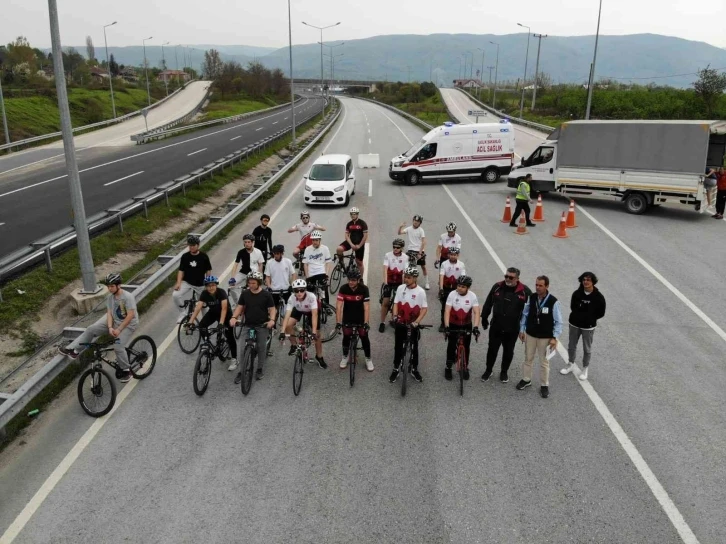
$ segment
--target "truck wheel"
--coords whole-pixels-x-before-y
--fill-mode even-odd
[[[406,180],[409,185],[414,186],[419,184],[421,179],[420,173],[417,171],[413,170],[406,173]]]
[[[637,193],[629,193],[625,199],[626,212],[638,215],[643,214],[647,210],[648,206],[648,200],[644,194],[635,192]]]
[[[498,168],[490,167],[485,170],[482,175],[483,181],[487,183],[493,183],[499,179],[500,175]]]

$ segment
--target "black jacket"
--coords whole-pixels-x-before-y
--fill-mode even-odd
[[[605,316],[606,306],[605,298],[597,288],[593,286],[593,292],[589,295],[585,295],[584,289],[581,285],[577,290],[573,292],[571,299],[571,313],[569,317],[569,323],[577,328],[588,329],[595,328],[598,320]]]
[[[486,330],[489,325],[489,316],[493,309],[492,323],[492,327],[503,332],[518,332],[519,330],[521,316],[528,299],[531,294],[531,290],[520,281],[515,288],[507,287],[503,280],[494,284],[489,293],[485,302],[481,315],[483,328]]]

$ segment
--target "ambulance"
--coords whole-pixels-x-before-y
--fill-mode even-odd
[[[503,120],[499,123],[457,124],[449,122],[430,131],[423,138],[407,151],[391,160],[389,166],[389,177],[394,180],[404,180],[410,185],[418,185],[424,178],[441,180],[463,178],[479,178],[488,183],[496,182],[502,176],[508,175],[512,169],[514,158],[515,138],[514,129],[509,122]]]

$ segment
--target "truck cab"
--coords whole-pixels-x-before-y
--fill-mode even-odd
[[[554,191],[556,187],[555,181],[556,177],[557,161],[557,140],[547,140],[535,149],[529,157],[523,157],[519,165],[514,165],[508,177],[508,187],[516,188],[527,174],[531,174],[533,179],[531,185],[532,192],[545,192]]]

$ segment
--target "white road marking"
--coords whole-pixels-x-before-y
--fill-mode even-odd
[[[233,141],[237,139],[242,137],[242,135],[238,135],[240,136],[236,136],[230,139],[230,141]]]
[[[263,129],[265,127],[259,127],[261,128],[257,128],[256,131],[259,131]]]
[[[5,224],[3,221],[1,224],[0,222],[0,226],[6,225]]]
[[[368,196],[371,197],[372,197],[372,187],[373,189],[372,183],[372,179],[369,179]]]
[[[278,123],[280,121],[276,121],[271,124],[274,125]]]
[[[283,121],[284,120],[286,120],[290,118],[288,117],[284,117]]]
[[[130,178],[141,174],[145,171],[141,171],[134,174],[129,175],[111,182],[105,183],[104,186],[108,186]]]
[[[28,189],[49,183],[57,180],[62,179],[67,177],[67,175],[64,175],[41,182],[17,189],[1,194],[0,193],[0,198],[19,192],[23,190]]]
[[[203,149],[198,150],[194,152],[187,154],[187,156],[191,156],[204,151],[208,149],[207,148],[203,148]]]
[[[370,243],[366,242],[364,245],[364,252],[365,250],[363,261],[363,266],[364,270],[363,277],[363,281],[364,285],[368,285],[369,260],[370,252]]]
[[[670,497],[624,430],[617,421],[604,402],[588,381],[578,380],[580,372],[577,368],[573,373],[577,382],[583,389],[646,483],[654,496],[679,534],[684,543],[691,544],[698,544],[697,538]],[[446,185],[441,185],[446,192],[502,272],[506,272],[506,267],[502,261],[476,225]],[[561,357],[567,362],[568,354],[562,343],[558,343],[557,350]],[[591,219],[598,224],[588,213],[583,211]],[[622,243],[629,252],[635,253]],[[617,240],[610,232],[610,236]],[[654,275],[658,272],[652,271]],[[643,261],[644,266],[648,265]]]
[[[106,416],[96,419],[92,425],[84,434],[45,481],[40,488],[3,534],[0,538],[0,544],[11,544],[20,533],[54,488],[109,419],[116,411],[138,384],[140,380],[131,380],[118,395],[114,407]],[[157,360],[174,341],[176,337],[176,325],[159,347],[157,353]],[[275,219],[288,203],[292,196],[297,193],[304,180],[301,180],[290,193],[271,216],[271,222]],[[346,113],[344,108],[344,118],[323,152],[327,150],[339,133],[344,123]],[[228,276],[234,263],[231,263],[223,273],[222,277]],[[366,257],[370,253],[367,246]],[[364,261],[367,271],[367,261]]]
[[[371,138],[368,139],[370,145],[372,142]]]

